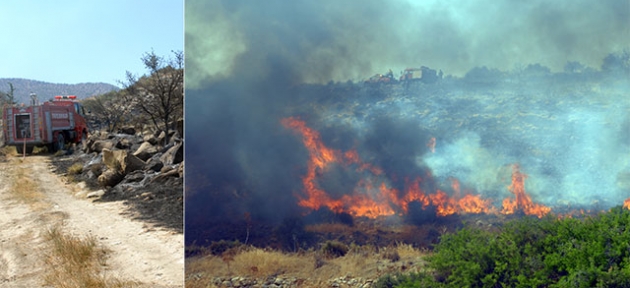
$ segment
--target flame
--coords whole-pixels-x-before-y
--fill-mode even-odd
[[[550,212],[551,208],[533,202],[524,187],[524,180],[528,177],[520,172],[518,164],[512,167],[512,183],[508,188],[511,193],[515,195],[515,199],[507,198],[503,200],[501,212],[492,205],[492,200],[466,192],[462,197],[460,182],[456,179],[451,179],[452,196],[439,189],[431,194],[425,193],[421,188],[422,179],[418,177],[412,181],[406,181],[404,193],[390,186],[381,168],[363,161],[356,150],[351,150],[344,152],[327,147],[322,141],[319,132],[307,126],[304,121],[294,117],[282,119],[281,124],[299,133],[302,137],[302,141],[310,156],[307,165],[306,173],[302,179],[305,197],[298,196],[298,205],[312,210],[316,210],[325,207],[337,213],[347,213],[354,216],[360,216],[372,218],[407,213],[411,202],[419,202],[424,209],[431,205],[435,207],[438,216],[444,216],[467,213],[474,214],[513,214],[519,210],[526,214],[541,217]],[[318,186],[317,179],[334,163],[355,167],[357,172],[361,172],[364,178],[358,181],[353,190],[336,199]],[[435,145],[434,136],[428,145],[433,152]],[[630,207],[630,197],[626,202],[626,207]]]
[[[519,210],[523,212],[527,215],[534,215],[540,218],[551,211],[551,208],[539,204],[533,203],[530,197],[525,190],[524,185],[527,175],[520,172],[519,165],[516,164],[512,166],[512,184],[507,188],[515,195],[515,199],[511,199],[507,198],[503,200],[503,209],[501,212],[504,214],[512,214]]]
[[[628,209],[630,209],[630,198],[629,198],[625,200],[623,206],[624,207]]]

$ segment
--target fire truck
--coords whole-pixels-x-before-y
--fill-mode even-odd
[[[20,105],[5,106],[3,113],[3,134],[6,146],[14,146],[19,153],[32,153],[34,147],[46,146],[50,152],[55,152],[59,150],[63,150],[67,143],[80,143],[87,139],[88,130],[87,123],[85,119],[85,109],[80,103],[76,101],[76,96],[72,95],[68,96],[55,96],[53,100],[39,104],[34,100],[30,106]]]

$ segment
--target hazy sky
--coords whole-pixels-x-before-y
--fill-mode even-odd
[[[126,70],[138,75],[147,73],[140,59],[144,53],[154,50],[157,55],[170,56],[172,50],[183,50],[183,0],[142,0],[126,1],[122,0],[96,1],[63,0],[59,1],[33,1],[3,0],[0,4],[0,64],[0,78],[23,78],[47,82],[72,84],[88,82],[102,82],[118,85],[117,81],[125,78]]]

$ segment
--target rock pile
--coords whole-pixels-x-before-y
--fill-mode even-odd
[[[308,287],[307,280],[294,277],[276,277],[272,276],[260,279],[236,276],[234,277],[214,277],[208,287],[223,287],[246,288],[283,288],[304,287]],[[356,278],[347,276],[329,280],[326,284],[321,284],[320,287],[348,287],[365,288],[373,286],[374,280],[364,279],[360,277]],[[203,277],[200,275],[191,275],[188,277]]]
[[[184,171],[183,146],[183,131],[175,131],[154,133],[148,131],[138,132],[132,127],[121,128],[117,133],[93,132],[82,145],[73,151],[71,162],[83,164],[83,168],[79,174],[72,176],[77,180],[85,181],[89,187],[100,191],[89,193],[89,197],[96,197],[100,201],[110,201],[123,200],[134,207],[143,219],[157,220],[155,222],[180,231],[183,231],[183,175]]]

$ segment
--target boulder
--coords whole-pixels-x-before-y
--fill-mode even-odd
[[[164,165],[158,158],[153,157],[148,160],[147,161],[145,165],[143,170],[147,171],[151,171],[160,172]]]
[[[95,152],[99,153],[103,151],[103,149],[110,149],[110,150],[115,147],[115,145],[113,141],[109,140],[95,140],[89,147],[89,152]]]
[[[136,133],[136,131],[134,127],[123,127],[119,129],[118,132],[119,133],[131,135],[135,135]]]
[[[128,151],[124,150],[118,150],[112,151],[106,148],[103,152],[103,162],[108,168],[112,170],[116,170],[123,174],[127,174],[144,168],[145,162],[133,155],[128,153]]]
[[[164,164],[165,165],[171,165],[181,163],[183,160],[183,142],[179,142],[165,152],[164,153],[160,158],[160,159]]]
[[[121,164],[118,160],[114,154],[114,151],[106,148],[101,151],[102,155],[102,161],[108,168],[108,169],[120,171],[122,170]]]
[[[103,187],[114,187],[124,179],[124,175],[119,172],[120,171],[112,170],[107,170],[101,174],[98,178],[98,183]]]
[[[126,149],[130,148],[133,144],[131,140],[127,138],[120,138],[116,143],[115,147],[119,149]]]
[[[157,138],[154,135],[150,134],[152,135],[146,135],[143,137],[143,141],[146,142],[151,143],[149,144],[154,145],[158,144],[158,142]]]
[[[153,145],[149,142],[143,142],[140,146],[133,154],[134,155],[140,159],[144,161],[146,161],[154,155],[158,153],[159,152],[158,148]]]

